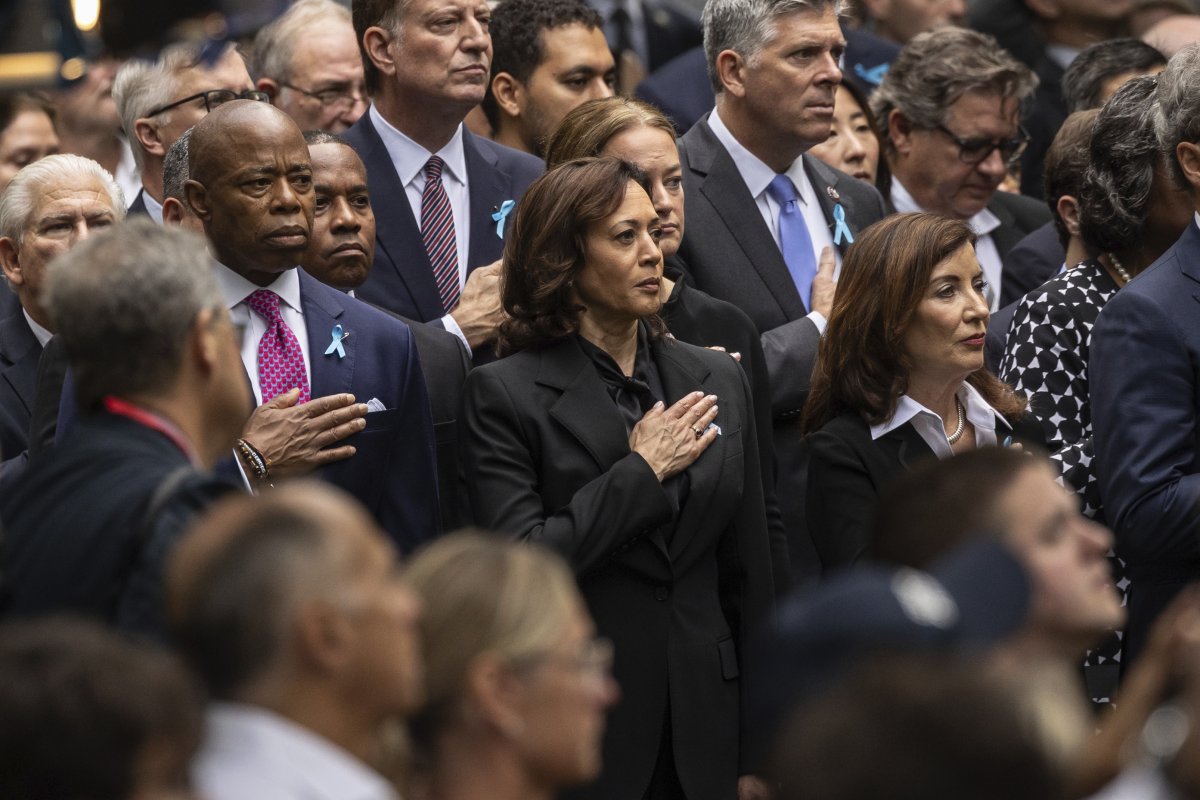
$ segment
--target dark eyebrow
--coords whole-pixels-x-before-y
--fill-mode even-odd
[[[319,194],[336,194],[336,192],[329,184],[314,181],[314,190]],[[358,194],[368,194],[368,187],[364,184],[357,184],[348,188],[345,192],[346,196]]]

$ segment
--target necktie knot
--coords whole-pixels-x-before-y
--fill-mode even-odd
[[[269,323],[281,318],[280,311],[280,297],[273,291],[266,289],[258,289],[245,298],[245,302],[252,310],[263,318]]]
[[[767,187],[767,192],[781,207],[785,214],[795,209],[788,204],[794,204],[797,199],[797,193],[791,180],[786,174],[777,174]]]
[[[432,155],[427,162],[424,169],[427,181],[435,181],[441,179],[444,166],[444,162],[438,155]]]

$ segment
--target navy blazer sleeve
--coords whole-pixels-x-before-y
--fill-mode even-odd
[[[1161,562],[1200,557],[1197,523],[1200,519],[1200,476],[1196,469],[1198,448],[1196,367],[1178,319],[1154,300],[1142,294],[1123,290],[1115,295],[1101,313],[1092,332],[1091,355],[1088,368],[1097,474],[1107,518],[1115,531],[1121,556],[1137,562]]]

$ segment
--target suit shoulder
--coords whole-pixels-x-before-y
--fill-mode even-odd
[[[1021,226],[1031,231],[1052,221],[1052,217],[1048,207],[1045,202],[1029,197],[1009,192],[997,191],[994,195],[991,204],[1003,209],[1013,216]]]
[[[353,325],[372,333],[406,340],[413,335],[410,326],[400,319],[356,298],[344,295],[336,290],[328,289],[335,293],[344,310],[344,317],[349,325]]]
[[[496,163],[501,170],[509,174],[516,180],[530,183],[545,171],[545,165],[542,159],[530,154],[514,149],[479,136],[473,136],[472,140],[479,149],[491,153],[495,158]]]
[[[864,442],[871,441],[869,425],[859,413],[847,410],[835,416],[808,437],[809,446],[814,449],[843,448],[847,446],[856,448]]]

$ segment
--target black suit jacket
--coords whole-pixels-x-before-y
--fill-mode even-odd
[[[406,194],[390,157],[368,113],[364,113],[357,123],[343,135],[363,160],[369,177],[371,201],[377,221],[376,245],[374,263],[368,279],[356,292],[357,297],[408,318],[426,322],[440,320],[445,314],[433,276],[432,267]],[[464,128],[462,135],[467,168],[470,217],[468,271],[498,260],[503,250],[503,243],[492,216],[506,200],[518,200],[532,181],[545,170],[540,159],[474,136]]]
[[[1021,158],[1021,192],[1025,195],[1040,199],[1044,194],[1044,159],[1059,129],[1069,114],[1062,84],[1065,69],[1044,51],[1034,68],[1039,80],[1033,99],[1024,115],[1023,124],[1030,136],[1030,142]]]
[[[1054,224],[1051,220],[1028,234],[1009,250],[1003,258],[1003,282],[1001,296],[1001,306],[1015,302],[1058,274],[1065,262],[1066,253]]]
[[[33,463],[11,492],[0,498],[0,513],[6,530],[0,560],[11,593],[6,611],[11,616],[29,616],[58,612],[78,613],[115,622],[119,601],[142,554],[143,523],[149,501],[162,482],[175,471],[190,467],[186,456],[162,434],[129,419],[102,412],[76,423],[71,436]],[[232,485],[192,469],[161,509],[153,524],[153,538],[161,544],[173,543],[196,514],[233,489]],[[162,575],[156,571],[152,583]]]
[[[805,480],[805,462],[798,422],[808,391],[820,336],[794,284],[781,253],[730,155],[715,137],[705,117],[679,140],[687,207],[687,227],[678,256],[700,290],[738,306],[752,320],[760,334],[771,388],[775,451],[777,462],[777,493],[788,538],[793,570],[797,577],[811,576],[817,568],[816,557],[805,530],[802,487]],[[829,225],[833,226],[834,201],[829,190],[836,192],[845,210],[847,224],[854,235],[886,215],[884,202],[876,189],[806,155],[803,162]]]
[[[525,351],[473,370],[466,384],[464,462],[477,520],[481,525],[549,546],[572,566],[600,634],[615,640],[615,673],[624,697],[608,718],[602,776],[580,795],[597,798],[642,798],[653,772],[666,713],[670,714],[676,765],[683,788],[692,800],[732,799],[739,770],[739,658],[748,629],[772,608],[774,593],[751,399],[745,376],[729,356],[664,338],[650,344],[668,405],[695,389],[718,395],[720,436],[686,472],[691,487],[678,511],[642,456],[631,452],[624,423],[591,361],[573,336],[538,350]]]
[[[1031,287],[1027,284],[1036,278],[1029,270],[1017,267],[1011,271],[1009,266],[1018,262],[1009,259],[1009,255],[1030,234],[1052,221],[1051,213],[1045,203],[1025,196],[997,191],[987,207],[1000,221],[1000,225],[991,235],[1003,264],[1002,278],[1000,290],[1000,304],[1005,305],[1023,297],[1025,293],[1040,285],[1045,279]],[[1061,266],[1061,259],[1057,266]]]
[[[808,438],[811,458],[807,486],[807,507],[809,529],[825,573],[848,566],[860,560],[870,544],[872,520],[882,489],[898,475],[911,469],[922,460],[937,457],[910,422],[902,425],[875,440],[871,438],[870,427],[858,412],[848,411],[836,416]],[[1045,440],[1037,421],[1026,415],[1011,421],[1013,439],[1031,447],[1044,448]]]
[[[140,188],[138,193],[130,205],[127,210],[127,216],[138,215],[149,217],[149,215],[144,196],[145,192],[145,188]]]
[[[0,457],[6,461],[20,456],[28,446],[30,424],[36,393],[36,382],[38,363],[42,348],[21,311],[0,320]]]

